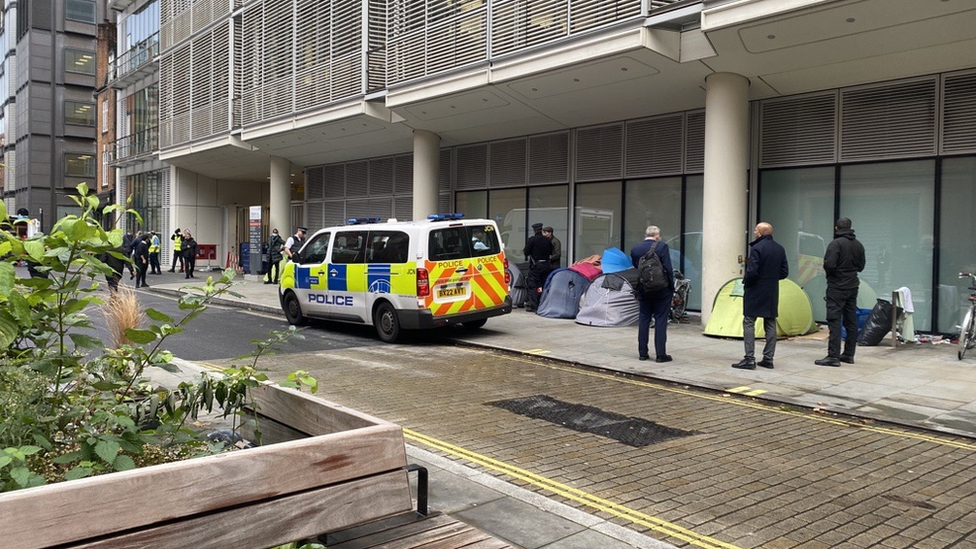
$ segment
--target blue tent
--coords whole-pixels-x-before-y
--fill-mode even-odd
[[[604,274],[614,273],[626,270],[634,267],[631,258],[625,253],[618,248],[607,248],[603,253],[601,260],[601,266]]]

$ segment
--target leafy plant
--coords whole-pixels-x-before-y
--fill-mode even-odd
[[[294,329],[275,333],[267,340],[257,342],[248,365],[226,369],[221,376],[206,376],[197,383],[184,383],[174,392],[154,388],[146,381],[146,368],[155,367],[176,371],[171,354],[162,347],[166,339],[182,332],[187,324],[204,312],[213,298],[232,294],[234,271],[224,271],[220,278],[209,277],[202,287],[193,288],[179,300],[180,319],[150,308],[140,317],[134,297],[122,291],[104,302],[98,277],[114,275],[106,261],[109,255],[123,257],[118,251],[122,238],[120,229],[105,230],[95,219],[99,203],[84,184],[77,186],[78,195],[72,197],[82,213],[61,218],[49,234],[24,241],[4,232],[0,239],[0,416],[4,417],[0,431],[0,491],[27,487],[50,481],[77,478],[222,450],[223,446],[186,427],[190,421],[217,407],[225,417],[233,416],[236,431],[251,400],[249,390],[268,378],[257,370],[257,360],[297,333]],[[87,311],[101,305],[115,332],[110,348],[90,333],[94,326]],[[316,389],[315,380],[302,371],[289,377],[286,385]],[[42,277],[18,278],[14,266],[15,261],[29,261]],[[114,205],[102,209],[105,214],[122,209]],[[0,201],[0,220],[8,216]],[[139,221],[138,213],[127,210]]]

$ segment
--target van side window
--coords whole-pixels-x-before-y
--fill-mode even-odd
[[[435,230],[430,233],[428,253],[431,261],[440,261],[498,254],[501,250],[497,233],[493,226],[466,226],[452,227]]]
[[[336,233],[335,242],[333,246],[331,263],[341,264],[365,263],[365,250],[367,239],[367,231],[343,231]]]
[[[405,233],[398,231],[370,231],[369,236],[369,246],[367,250],[367,263],[394,264],[405,263],[407,260],[409,245],[409,236]]]
[[[305,245],[301,251],[301,260],[303,264],[321,264],[326,262],[328,247],[330,239],[330,233],[324,233],[316,236]]]

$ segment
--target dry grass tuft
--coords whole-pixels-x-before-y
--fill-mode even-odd
[[[125,337],[125,330],[140,328],[146,319],[134,291],[129,287],[120,284],[117,292],[112,293],[107,303],[102,307],[110,335],[113,348],[119,348],[123,345],[133,343]]]

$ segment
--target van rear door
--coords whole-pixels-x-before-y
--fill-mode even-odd
[[[431,293],[426,303],[435,318],[502,305],[507,294],[504,272],[503,258],[497,231],[493,222],[473,224],[455,224],[431,229],[428,238],[428,257],[425,263],[430,277]]]

